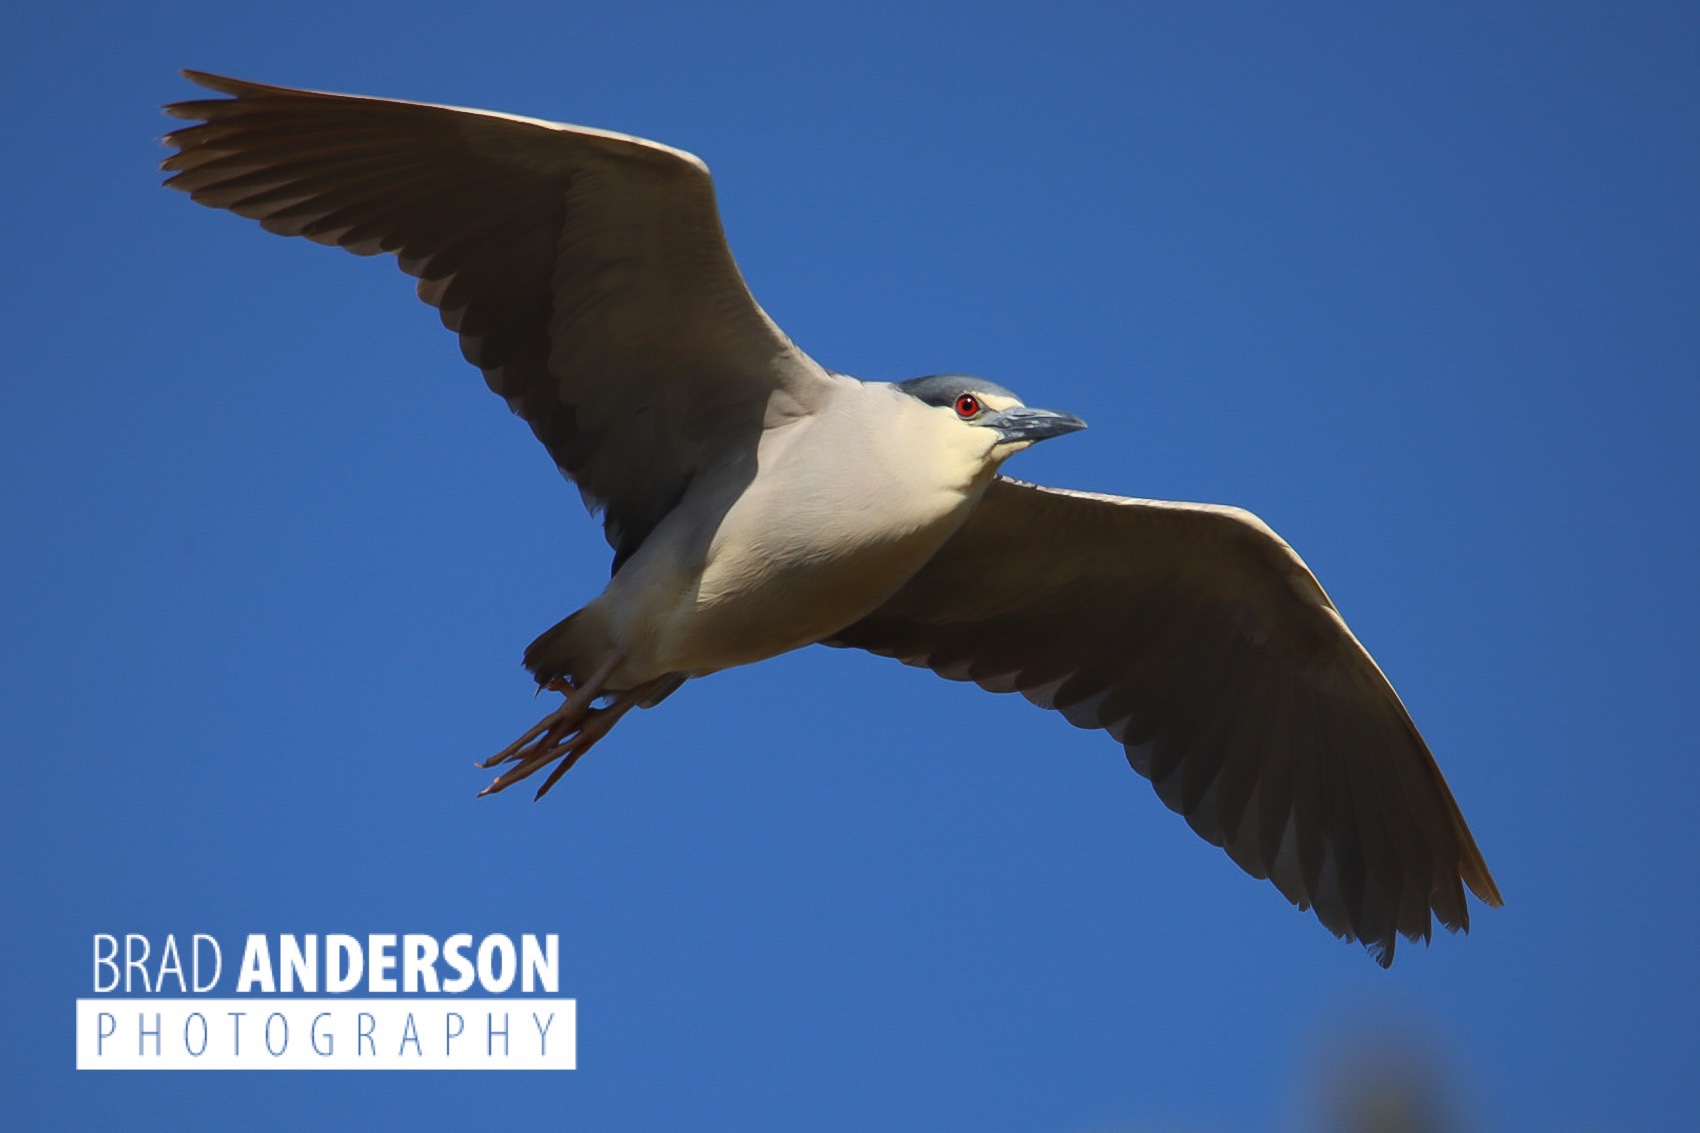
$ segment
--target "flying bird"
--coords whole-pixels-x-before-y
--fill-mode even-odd
[[[634,707],[654,707],[687,680],[817,643],[862,649],[1054,709],[1077,727],[1107,730],[1170,808],[1250,873],[1388,966],[1398,935],[1428,941],[1433,923],[1468,930],[1465,885],[1491,907],[1502,899],[1446,782],[1399,698],[1294,550],[1254,515],[1238,508],[1118,497],[1039,486],[999,475],[1002,462],[1033,444],[1085,427],[1068,413],[1030,407],[1003,385],[963,374],[869,383],[821,367],[789,340],[750,295],[726,243],[707,166],[687,152],[631,136],[494,112],[299,90],[185,71],[222,97],[170,104],[168,114],[195,122],[167,134],[166,185],[282,233],[366,254],[393,253],[493,390],[523,419],[603,524],[614,558],[605,590],[530,643],[523,662],[541,687],[562,692],[563,704],[483,766],[502,769],[484,793],[499,791],[553,765],[538,797]]]

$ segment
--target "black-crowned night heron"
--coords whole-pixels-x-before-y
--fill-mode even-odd
[[[724,239],[708,169],[693,155],[634,137],[495,113],[296,90],[190,72],[193,81],[231,97],[168,106],[193,124],[169,134],[168,185],[281,233],[398,259],[491,386],[532,428],[560,470],[604,516],[614,573],[603,593],[532,642],[523,660],[540,685],[566,693],[564,704],[485,766],[507,766],[486,791],[497,791],[556,763],[539,796],[632,707],[655,705],[686,680],[816,643],[862,648],[1056,709],[1076,726],[1108,730],[1166,803],[1243,868],[1388,965],[1398,933],[1427,940],[1433,914],[1450,930],[1468,927],[1464,884],[1490,906],[1501,898],[1445,781],[1399,699],[1298,556],[1254,515],[1234,508],[1140,500],[1046,488],[998,476],[1001,462],[1035,442],[1083,427],[1075,416],[1027,407],[1006,388],[971,376],[934,376],[897,384],[861,381],[822,369],[787,338],[750,296]]]

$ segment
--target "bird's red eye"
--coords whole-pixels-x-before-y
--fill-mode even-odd
[[[961,394],[954,403],[955,412],[963,419],[971,419],[980,413],[981,406],[977,398],[970,394]]]

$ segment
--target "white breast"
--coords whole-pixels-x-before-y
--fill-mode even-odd
[[[825,638],[873,610],[909,578],[956,529],[991,478],[989,431],[961,427],[948,415],[886,385],[846,381],[819,412],[763,434],[753,467],[730,467],[701,482],[649,539],[594,606],[611,599],[614,642],[631,660],[633,679],[666,672],[701,673],[760,660]]]

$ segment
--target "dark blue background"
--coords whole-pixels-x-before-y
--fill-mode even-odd
[[[1614,5],[873,7],[499,4],[55,5],[12,12],[0,58],[5,120],[5,411],[0,416],[0,736],[3,740],[0,1121],[9,1127],[540,1124],[579,1128],[1269,1128],[1314,1120],[1314,1096],[1350,1049],[1428,1064],[1459,1114],[1496,1129],[1677,1128],[1696,1111],[1694,797],[1696,358],[1700,356],[1700,37],[1691,5]],[[1406,948],[1386,974],[1188,832],[1106,739],[1027,706],[867,656],[816,649],[698,682],[628,722],[538,806],[518,794],[474,801],[487,776],[470,766],[541,712],[516,661],[524,643],[601,587],[608,555],[576,498],[392,267],[277,238],[157,188],[159,103],[194,95],[177,66],[307,86],[495,108],[628,131],[692,149],[715,168],[731,243],[759,300],[822,363],[870,378],[976,371],[1094,426],[1016,460],[1014,474],[1072,487],[1250,506],[1303,554],[1404,696],[1442,763],[1508,900],[1466,939]],[[89,937],[96,932],[560,932],[564,994],[580,999],[580,1071],[562,1075],[78,1075],[72,1068],[72,1000],[90,990]]]

